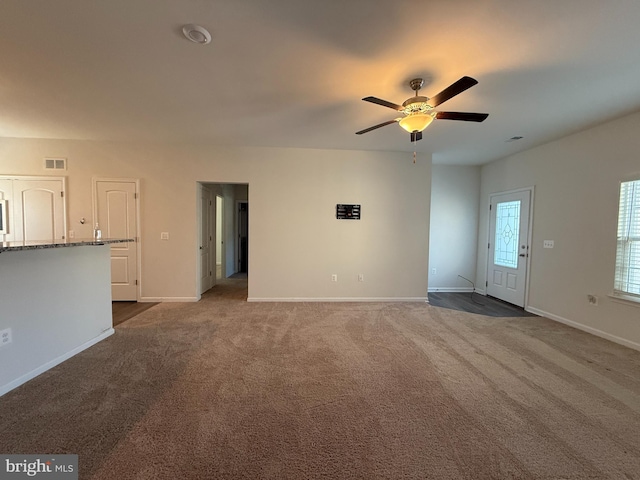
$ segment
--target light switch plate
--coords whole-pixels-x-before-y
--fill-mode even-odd
[[[554,241],[552,240],[544,240],[543,243],[543,247],[546,248],[554,248]]]

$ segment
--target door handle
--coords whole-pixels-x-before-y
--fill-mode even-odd
[[[200,246],[199,249],[202,250],[203,248],[203,246]]]
[[[525,254],[523,253],[518,255],[520,256],[518,257],[525,257]]]

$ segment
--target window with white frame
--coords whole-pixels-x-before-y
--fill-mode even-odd
[[[617,237],[617,244],[614,295],[629,296],[636,300],[640,301],[640,179],[621,182]]]

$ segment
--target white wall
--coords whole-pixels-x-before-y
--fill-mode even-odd
[[[111,313],[110,269],[110,247],[106,245],[58,248],[23,251],[11,251],[0,253],[0,330],[12,329],[12,343],[0,348],[0,396],[10,390],[113,333]]]
[[[91,218],[91,177],[138,177],[141,182],[141,296],[143,300],[196,300],[197,222],[196,183],[248,183],[250,208],[249,297],[256,299],[336,298],[413,299],[426,297],[427,281],[430,186],[430,158],[420,158],[415,166],[407,153],[259,148],[224,148],[205,145],[157,144],[2,138],[0,142],[0,174],[43,174],[42,160],[45,156],[68,157],[68,219],[77,236],[91,236],[91,222],[80,225],[80,217]],[[363,218],[360,222],[335,220],[335,203],[362,203]],[[162,230],[170,233],[170,241],[159,240]],[[332,273],[339,274],[339,283],[329,282]],[[357,282],[357,273],[365,274],[365,282]]]
[[[529,295],[527,309],[640,349],[640,305],[619,302],[608,297],[613,288],[619,182],[631,173],[640,171],[640,114],[634,114],[484,166],[481,173],[481,197],[477,277],[479,285],[485,285],[487,253],[486,244],[488,225],[488,198],[491,193],[535,185]],[[599,296],[599,306],[588,305],[587,294]],[[554,249],[543,249],[543,240],[555,240]]]
[[[432,170],[429,263],[429,291],[472,291],[472,284],[458,276],[459,275],[475,282],[476,272],[479,204],[480,192],[480,166],[459,166],[433,165]],[[436,275],[432,274],[435,267]]]

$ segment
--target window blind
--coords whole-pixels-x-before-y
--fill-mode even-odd
[[[621,182],[617,237],[616,267],[615,274],[614,294],[629,295],[640,298],[640,180]]]

